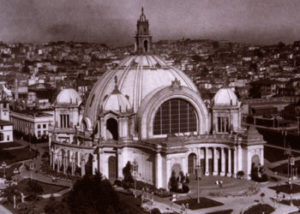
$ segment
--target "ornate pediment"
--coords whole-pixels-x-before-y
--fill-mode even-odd
[[[177,90],[175,89],[180,90],[182,86],[181,85],[180,81],[176,78],[174,78],[176,79],[172,81],[171,86],[170,86],[172,90]]]

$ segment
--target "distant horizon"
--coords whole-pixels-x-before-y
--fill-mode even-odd
[[[155,41],[164,40],[179,40],[183,38],[197,39],[224,40],[239,43],[259,45],[270,45],[282,42],[288,44],[300,40],[300,12],[300,1],[294,0],[194,0],[126,0],[122,1],[114,0],[109,1],[97,0],[84,1],[80,0],[53,0],[49,1],[31,0],[0,0],[0,41],[7,43],[45,43],[57,41],[67,41],[97,43],[104,43],[111,47],[118,47],[133,44],[133,39],[136,29],[136,22],[139,17],[142,5],[145,9],[145,13],[150,25],[150,31]]]
[[[53,41],[33,42],[25,42],[17,41],[15,42],[11,41],[7,42],[3,41],[0,41],[0,45],[1,43],[8,44],[26,44],[41,45],[45,44],[61,42],[68,43],[82,43],[93,44],[104,45],[110,48],[123,48],[131,46],[135,47],[134,46],[134,40],[130,43],[125,44],[121,44],[117,46],[114,46],[114,45],[101,42],[82,41],[64,40],[53,40]],[[202,41],[208,40],[206,41],[221,42],[225,42],[241,44],[252,46],[271,46],[278,45],[278,44],[283,41],[279,41],[274,43],[267,44],[263,44],[247,42],[243,42],[233,41],[222,39],[219,40],[207,38],[190,38],[186,37],[188,38],[183,38],[175,39],[177,38],[171,39],[164,39],[152,41],[153,44],[163,41],[178,41],[182,40],[187,41],[185,40],[197,41],[204,40]],[[286,45],[293,45],[294,42],[300,41],[300,37],[299,40],[295,40],[288,43],[284,42],[282,42]]]

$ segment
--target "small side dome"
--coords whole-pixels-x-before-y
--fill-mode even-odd
[[[106,111],[112,111],[116,113],[124,113],[129,111],[130,109],[131,111],[131,106],[128,97],[125,97],[120,91],[118,87],[118,80],[116,75],[114,78],[115,86],[113,90],[109,96],[105,96],[104,101],[102,106],[102,110],[105,112]]]
[[[77,91],[71,88],[67,89],[64,89],[60,92],[56,98],[56,104],[75,104],[80,105],[82,101],[82,100],[80,96],[77,92]]]
[[[239,105],[239,103],[238,99],[236,95],[233,91],[232,89],[228,88],[221,88],[223,89],[219,89],[217,93],[215,95],[213,99],[213,105],[216,106],[235,106]]]
[[[131,106],[128,99],[122,94],[120,93],[112,93],[104,100],[103,107],[103,111],[112,111],[118,113],[124,113],[129,111],[130,109],[131,111]]]

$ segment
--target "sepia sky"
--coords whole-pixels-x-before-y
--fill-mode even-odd
[[[233,41],[266,44],[276,43],[280,41],[290,43],[296,40],[300,40],[300,0],[294,0],[0,0],[0,41],[11,42],[44,42],[61,40],[72,41],[81,41],[105,43],[114,46],[132,44],[136,26],[136,21],[140,13],[141,6],[145,7],[145,13],[150,22],[150,28],[154,41],[165,39],[179,39],[183,38],[228,40]]]

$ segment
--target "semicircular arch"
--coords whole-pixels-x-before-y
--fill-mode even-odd
[[[186,101],[193,106],[196,113],[197,121],[197,131],[196,129],[197,134],[203,134],[207,133],[209,129],[209,125],[208,112],[206,107],[199,94],[190,89],[182,86],[176,90],[171,87],[167,87],[153,93],[148,96],[143,100],[140,108],[138,114],[138,124],[140,132],[139,134],[141,139],[154,138],[153,131],[153,124],[155,115],[160,106],[165,102],[172,99],[181,99]]]

